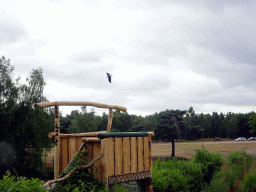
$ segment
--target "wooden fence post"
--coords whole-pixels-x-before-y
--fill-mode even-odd
[[[59,110],[59,106],[56,105],[55,108],[55,126],[54,130],[55,134],[54,143],[54,154],[55,152],[54,157],[54,179],[57,179],[58,177],[59,171],[59,167],[60,151],[60,121]]]
[[[111,108],[109,108],[109,115],[108,119],[107,132],[110,132],[112,124],[113,114],[113,109]]]

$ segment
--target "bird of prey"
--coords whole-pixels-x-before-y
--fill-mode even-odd
[[[112,75],[108,73],[107,74],[106,72],[109,83],[111,83],[111,77]]]

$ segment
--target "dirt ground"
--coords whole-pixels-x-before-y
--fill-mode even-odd
[[[182,159],[190,159],[195,154],[195,150],[200,148],[203,146],[208,150],[211,152],[218,153],[223,154],[221,155],[225,157],[229,154],[228,153],[236,151],[245,150],[248,154],[253,156],[256,157],[256,141],[230,141],[210,142],[212,141],[204,142],[201,141],[197,142],[176,142],[175,145],[175,157],[178,157]],[[153,143],[152,146],[152,153],[153,159],[163,158],[167,158],[171,157],[172,150],[172,146],[171,143]],[[45,166],[48,166],[53,167],[54,163],[53,164],[54,154],[54,150],[50,150],[52,151],[46,155],[48,156],[43,157],[43,161]]]
[[[253,156],[256,157],[256,141],[227,141],[213,142],[210,141],[206,142],[176,142],[175,145],[175,156],[187,159],[190,159],[195,154],[195,150],[201,148],[202,146],[204,147],[211,152],[218,153],[223,154],[221,155],[225,157],[229,154],[228,153],[236,151],[245,150],[248,154]],[[152,156],[155,157],[170,157],[172,152],[172,148],[171,143],[156,143],[152,145]]]

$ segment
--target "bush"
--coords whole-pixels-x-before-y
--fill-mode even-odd
[[[24,191],[29,192],[42,192],[49,191],[43,187],[44,183],[44,182],[38,179],[33,179],[35,178],[29,179],[25,178],[27,177],[22,177],[12,176],[9,170],[8,172],[7,170],[6,175],[3,176],[3,180],[0,180],[0,191],[3,192],[24,192]]]
[[[253,170],[247,174],[243,181],[242,182],[242,187],[244,192],[251,192],[256,191],[256,170],[254,166],[254,170]]]
[[[226,158],[220,171],[214,175],[213,179],[210,184],[210,185],[205,188],[204,191],[247,191],[256,191],[256,176],[255,171],[256,173],[255,163],[256,163],[254,159],[243,151],[239,151],[237,152],[233,152],[229,154],[227,158]]]
[[[191,161],[182,161],[175,159],[171,160],[161,161],[160,160],[156,161],[153,166],[152,173],[153,171],[153,183],[154,191],[188,191],[201,191],[202,187],[203,180],[203,176],[200,165],[197,164]]]
[[[201,164],[202,168],[203,176],[204,174],[203,179],[205,183],[205,184],[209,184],[212,179],[214,174],[221,169],[222,164],[223,160],[221,154],[210,153],[210,152],[203,147],[201,148],[203,149],[196,149],[196,152],[192,160],[193,161],[196,163],[197,163]]]
[[[102,191],[106,191],[108,190],[104,189],[102,183],[97,179],[95,179],[93,174],[88,172],[88,169],[84,168],[86,169],[78,169],[73,172],[70,177],[67,178],[67,179],[56,184],[52,191],[56,192],[58,191],[62,192],[67,191],[69,192],[74,191],[85,192],[90,191],[95,192]],[[68,173],[72,168],[81,166],[87,164],[87,158],[88,152],[86,151],[80,151],[74,158],[74,159],[70,166],[65,171],[60,173],[61,178],[62,177]]]

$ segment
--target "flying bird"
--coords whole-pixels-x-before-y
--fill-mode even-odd
[[[111,77],[112,75],[108,73],[107,74],[106,72],[109,83],[111,83]]]

